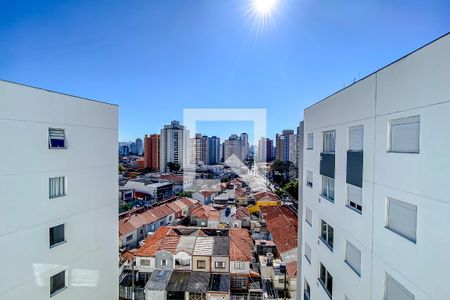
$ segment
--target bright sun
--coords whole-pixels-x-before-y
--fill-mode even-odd
[[[276,5],[278,1],[279,0],[252,0],[252,5],[254,10],[260,15],[266,15],[270,14]]]

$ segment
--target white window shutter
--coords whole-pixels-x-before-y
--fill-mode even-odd
[[[357,248],[351,243],[347,241],[346,259],[347,263],[353,268],[356,273],[360,275],[361,273],[361,251]]]
[[[416,241],[417,219],[417,206],[396,199],[388,198],[388,208],[387,227],[397,233],[415,242]]]
[[[349,201],[361,206],[362,206],[362,189],[359,187],[349,184],[347,185],[348,193],[348,199]]]
[[[306,222],[308,222],[311,226],[312,224],[312,210],[310,208],[306,207],[305,218]]]
[[[311,262],[311,250],[310,246],[306,243],[305,244],[305,257],[309,260],[307,261]]]
[[[354,126],[349,128],[349,150],[352,151],[363,151],[364,130],[364,127],[361,125],[357,126]]]
[[[415,116],[393,120],[390,121],[390,151],[396,152],[411,153],[419,153],[420,147],[420,116]]]
[[[307,184],[308,186],[312,186],[313,182],[313,175],[312,171],[307,170]]]
[[[388,300],[414,300],[415,296],[396,280],[393,278],[388,274],[386,274],[386,284],[385,299]]]

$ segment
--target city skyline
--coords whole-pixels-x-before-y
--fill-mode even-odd
[[[244,108],[265,107],[268,112],[268,136],[272,136],[286,128],[293,128],[303,118],[301,111],[313,103],[372,72],[447,32],[450,22],[447,17],[450,10],[449,1],[436,1],[425,3],[421,1],[393,2],[368,1],[363,4],[358,1],[334,3],[319,1],[282,1],[271,25],[266,28],[257,28],[258,20],[246,12],[246,1],[193,1],[165,1],[125,3],[108,3],[85,1],[66,1],[51,5],[28,1],[3,3],[0,21],[1,56],[9,58],[0,62],[0,78],[70,94],[84,96],[118,104],[121,109],[119,134],[122,141],[142,137],[147,133],[159,132],[160,126],[171,120],[182,120],[183,108]],[[392,13],[401,10],[402,14]]]

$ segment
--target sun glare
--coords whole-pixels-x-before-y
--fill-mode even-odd
[[[271,13],[276,5],[278,1],[276,0],[252,0],[253,9],[260,15],[267,15]]]
[[[274,28],[274,19],[276,15],[279,15],[281,6],[281,0],[247,0],[247,4],[245,8],[245,13],[256,27],[258,33]]]

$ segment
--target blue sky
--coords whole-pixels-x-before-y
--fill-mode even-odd
[[[303,109],[357,79],[364,76],[445,33],[450,30],[450,1],[418,0],[279,0],[279,6],[269,25],[262,27],[256,26],[258,19],[246,13],[250,0],[201,0],[61,1],[0,1],[0,78],[72,94],[120,104],[120,140],[134,139],[148,133],[159,132],[160,128],[174,119],[182,120],[183,108],[266,108],[268,116],[268,131],[270,138],[285,128],[294,128],[303,117]],[[233,124],[216,126],[202,126],[205,133],[227,136],[231,133],[246,130],[247,125]]]

